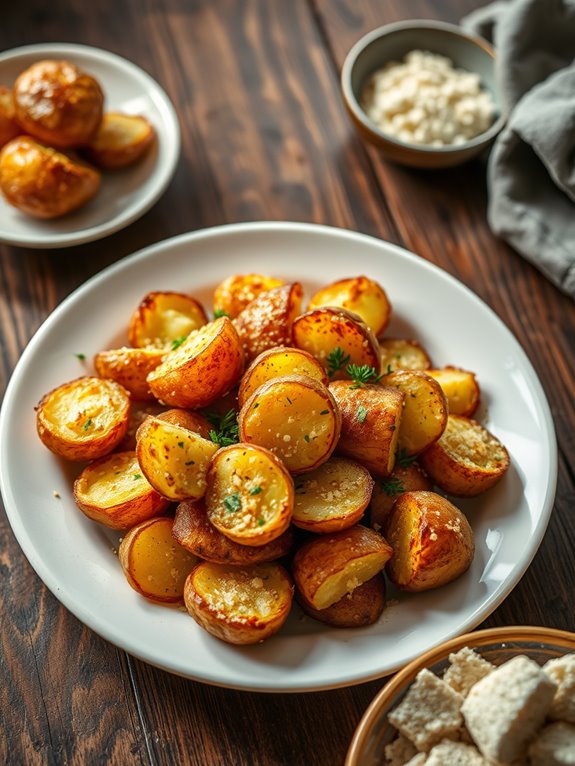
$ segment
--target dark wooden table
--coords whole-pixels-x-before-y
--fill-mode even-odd
[[[183,150],[177,173],[163,199],[138,222],[104,241],[52,253],[0,246],[1,391],[29,338],[57,304],[86,279],[113,262],[146,245],[183,232],[230,222],[267,219],[308,221],[350,228],[402,245],[455,275],[490,305],[519,339],[541,378],[554,415],[559,445],[559,483],[553,516],[541,548],[521,582],[484,626],[529,623],[575,630],[574,592],[575,322],[572,303],[521,258],[492,235],[486,223],[485,165],[478,161],[451,171],[428,173],[392,167],[358,141],[346,117],[339,95],[338,76],[346,51],[365,31],[400,18],[429,17],[454,21],[480,4],[477,0],[123,0],[94,2],[27,0],[4,11],[0,31],[2,49],[40,42],[77,42],[109,49],[139,64],[164,86],[177,108],[183,130]],[[75,619],[42,584],[23,555],[3,514],[0,520],[2,574],[0,696],[3,724],[0,757],[6,764],[231,764],[341,765],[357,721],[382,683],[378,680],[354,688],[300,695],[243,693],[194,683],[152,668],[105,642]]]

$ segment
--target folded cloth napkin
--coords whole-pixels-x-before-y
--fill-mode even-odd
[[[510,119],[496,140],[488,163],[488,220],[492,229],[528,259],[561,289],[575,299],[575,0],[506,0],[492,3],[462,19],[462,26],[492,41],[497,49],[496,73]]]

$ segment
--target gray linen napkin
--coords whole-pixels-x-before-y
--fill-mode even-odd
[[[461,21],[463,26],[493,41],[497,50],[497,77],[510,115],[507,124],[496,140],[489,159],[488,172],[489,201],[488,220],[493,231],[507,241],[536,266],[561,289],[575,299],[575,0],[510,0],[494,3],[471,14]]]

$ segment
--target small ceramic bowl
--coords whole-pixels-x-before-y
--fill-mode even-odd
[[[448,655],[466,646],[472,648],[488,661],[498,665],[522,653],[542,665],[549,660],[575,651],[575,633],[542,627],[512,626],[475,631],[447,641],[418,657],[399,672],[381,689],[365,712],[355,732],[346,757],[345,766],[382,766],[386,761],[383,748],[397,736],[397,730],[387,721],[387,715],[401,700],[420,670],[427,668],[440,677],[449,664]]]
[[[380,149],[386,158],[405,165],[423,168],[442,168],[458,165],[480,154],[488,148],[503,126],[506,118],[501,96],[495,80],[495,51],[484,39],[469,34],[457,26],[441,22],[427,21],[404,21],[383,26],[367,34],[356,43],[346,57],[341,74],[341,85],[346,108],[360,136]],[[422,50],[446,56],[453,61],[454,66],[480,75],[482,87],[490,92],[496,104],[497,117],[488,129],[474,138],[458,145],[432,146],[405,142],[384,132],[369,119],[361,105],[361,94],[371,74],[390,61],[401,61],[411,50]]]

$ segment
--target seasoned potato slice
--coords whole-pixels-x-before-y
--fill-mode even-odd
[[[265,544],[260,546],[245,545],[233,541],[216,529],[207,517],[204,501],[184,501],[177,506],[172,533],[176,541],[187,550],[204,560],[215,563],[242,566],[277,560],[288,554],[292,547],[294,540],[293,527],[288,527],[284,533]]]
[[[208,472],[205,502],[209,521],[223,534],[233,541],[243,545],[257,546],[264,545],[284,533],[290,524],[294,501],[293,481],[285,466],[274,454],[260,446],[239,443],[220,449],[211,461]]]
[[[231,389],[240,379],[243,369],[243,357],[239,337],[230,319],[222,316],[191,334],[174,350],[167,353],[162,363],[149,374],[148,381],[153,394],[160,400],[173,407],[188,408],[197,408],[207,406]]]
[[[433,488],[433,484],[420,466],[416,462],[405,465],[396,464],[393,471],[387,479],[376,481],[372,492],[370,504],[370,524],[375,530],[386,534],[387,523],[395,501],[399,495],[406,491],[425,490],[430,492]]]
[[[450,414],[471,417],[478,407],[480,399],[480,390],[474,373],[455,367],[450,366],[440,369],[430,369],[425,371],[439,383],[446,397]]]
[[[401,369],[414,370],[428,370],[431,366],[431,361],[426,351],[417,340],[411,339],[385,338],[379,338],[380,352],[380,370],[384,374]]]
[[[328,459],[334,450],[339,439],[341,427],[341,417],[334,398],[327,387],[309,377],[295,375],[270,380],[255,391],[241,409],[239,419],[240,439],[244,442],[259,444],[275,453],[293,474],[312,470]]]
[[[300,312],[303,295],[301,284],[295,283],[283,285],[261,293],[242,310],[233,321],[241,340],[246,359],[250,361],[269,348],[292,345],[292,327],[294,320]]]
[[[398,447],[409,456],[419,454],[439,438],[445,429],[448,411],[446,398],[439,384],[422,371],[400,370],[384,376],[382,380],[383,385],[395,387],[405,394],[404,409],[399,434]]]
[[[155,139],[155,130],[149,121],[141,116],[111,112],[104,114],[98,131],[86,149],[86,153],[90,160],[100,168],[109,169],[118,169],[131,165],[141,158],[151,146]]]
[[[159,419],[183,428],[198,434],[205,439],[210,440],[210,434],[212,427],[208,419],[199,412],[175,408],[167,410],[157,416]]]
[[[119,384],[114,381],[93,377],[85,376],[64,384],[45,395],[36,408],[37,431],[43,443],[55,454],[72,461],[83,461],[95,459],[112,451],[123,439],[127,431],[130,411],[130,398],[128,392]]]
[[[134,451],[127,451],[112,454],[99,459],[88,465],[77,477],[74,484],[74,496],[76,503],[86,516],[113,529],[125,530],[152,517],[162,514],[168,507],[169,501],[159,495],[143,476]]]
[[[213,305],[215,314],[224,313],[231,318],[235,318],[256,298],[262,293],[267,292],[284,284],[282,280],[272,277],[253,273],[244,275],[234,275],[227,278],[218,285],[214,292]]]
[[[300,349],[285,347],[278,347],[264,351],[255,359],[244,374],[238,393],[238,400],[241,407],[255,390],[269,380],[288,375],[307,375],[327,386],[328,379],[323,366],[309,353]]]
[[[441,438],[420,456],[421,465],[438,487],[451,494],[458,496],[473,496],[485,491],[498,482],[509,468],[510,462],[507,450],[495,436],[474,420],[454,415],[449,415],[446,428]]]
[[[14,138],[22,133],[22,130],[17,123],[15,119],[15,110],[12,89],[4,86],[0,86],[0,148]]]
[[[403,411],[404,394],[396,389],[375,385],[367,385],[359,387],[347,381],[335,381],[328,386],[337,403],[342,419],[341,436],[337,446],[338,452],[356,460],[369,469],[375,476],[384,477],[389,475],[393,469],[395,462],[398,438]]]
[[[387,528],[387,538],[393,548],[394,555],[387,565],[387,572],[391,580],[402,589],[415,592],[439,587],[455,579],[468,569],[474,556],[474,543],[472,530],[464,514],[445,498],[433,492],[423,491],[405,492],[396,500]]]
[[[181,293],[169,291],[155,291],[147,294],[140,303],[130,320],[128,334],[131,345],[137,348],[147,347],[151,346],[166,350],[174,350],[191,332],[204,326],[208,321],[206,313],[201,304],[191,296]]]
[[[375,281],[364,276],[339,280],[317,291],[312,297],[308,306],[308,310],[329,306],[344,308],[360,316],[363,321],[368,325],[376,336],[383,332],[389,323],[391,312],[391,305],[383,288]]]
[[[162,603],[176,603],[183,602],[184,584],[194,566],[199,563],[198,559],[180,546],[172,537],[173,518],[160,517],[141,522],[131,529],[121,541],[118,552],[119,560],[127,580],[133,589],[148,599]]]
[[[348,363],[360,366],[365,365],[379,369],[379,346],[374,334],[368,325],[357,315],[345,309],[334,307],[324,307],[305,312],[294,321],[293,330],[294,345],[310,353],[324,365],[328,371],[330,378],[334,379],[349,377],[345,368]],[[339,353],[339,360],[343,362],[335,369],[331,360],[334,352]]]
[[[185,428],[160,418],[150,416],[143,422],[137,433],[137,455],[142,472],[153,487],[163,496],[175,501],[190,498],[199,498],[204,495],[206,488],[206,478],[209,461],[218,448],[216,444]]]
[[[374,482],[368,470],[357,463],[343,458],[332,458],[316,469],[295,481],[295,499],[293,517],[293,523],[300,528],[313,532],[322,534],[335,532],[353,525],[360,520],[369,502]]]
[[[229,643],[243,645],[259,643],[276,633],[287,619],[293,600],[293,586],[287,571],[278,563],[264,563],[242,568],[226,566],[207,562],[198,565],[187,578],[184,592],[185,604],[191,616],[212,635]]]
[[[325,609],[317,610],[302,601],[302,607],[307,614],[315,619],[332,627],[345,628],[361,627],[374,624],[382,614],[386,604],[386,591],[385,580],[382,574],[376,574],[375,576],[358,586],[352,592],[345,595],[338,601]]]
[[[151,393],[147,379],[147,375],[161,363],[165,351],[153,348],[124,348],[104,350],[94,356],[94,368],[100,377],[114,380],[122,385],[131,395],[133,400],[153,400],[155,396]]]
[[[301,601],[311,608],[321,610],[330,606],[381,571],[393,553],[392,548],[381,535],[369,528],[358,525],[349,528],[333,534],[310,539],[299,548],[294,557],[292,571]]]

